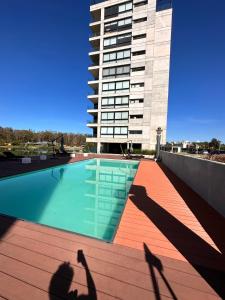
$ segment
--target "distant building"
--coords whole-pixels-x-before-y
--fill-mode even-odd
[[[88,109],[88,113],[94,118],[88,122],[87,126],[93,129],[93,136],[87,138],[87,142],[96,143],[98,152],[120,152],[121,144],[127,145],[132,142],[133,148],[142,149],[155,149],[156,143],[156,130],[159,126],[163,129],[162,138],[162,144],[166,143],[168,97],[171,34],[172,10],[171,0],[132,0],[107,0],[103,1],[94,1],[90,8],[92,19],[90,26],[92,34],[89,40],[93,49],[89,54],[93,64],[88,68],[94,79],[88,82],[89,86],[93,89],[93,93],[87,97],[92,103],[92,107]]]

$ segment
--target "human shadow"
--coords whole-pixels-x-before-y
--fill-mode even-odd
[[[137,208],[143,212],[168,239],[187,260],[219,295],[224,299],[225,297],[225,261],[224,256],[187,227],[148,196],[144,187],[142,186],[133,185],[130,192],[130,198]]]
[[[220,214],[203,199],[182,181],[171,171],[167,167],[160,163],[158,165],[172,184],[173,186],[180,195],[186,204],[198,220],[206,232],[207,232],[218,248],[225,255],[225,235],[223,230],[220,229],[225,228],[225,218]]]
[[[53,275],[50,282],[49,287],[49,298],[50,300],[54,300],[56,295],[57,296],[64,298],[62,299],[73,300],[86,300],[88,299],[93,300],[97,300],[97,294],[95,284],[91,274],[83,252],[82,250],[78,250],[77,255],[77,261],[82,264],[85,269],[87,281],[88,293],[87,295],[83,294],[78,295],[78,290],[70,291],[70,289],[73,279],[74,275],[74,271],[72,267],[69,262],[65,262],[60,265],[57,270]]]
[[[155,299],[157,300],[161,300],[160,292],[159,287],[157,280],[156,273],[155,275],[155,271],[156,269],[166,286],[170,294],[172,299],[177,300],[178,300],[173,290],[168,281],[163,273],[163,266],[159,258],[158,258],[154,255],[151,252],[145,243],[142,245],[144,246],[145,256],[146,262],[148,263],[151,277],[155,295]]]

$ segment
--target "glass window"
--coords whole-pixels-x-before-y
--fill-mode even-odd
[[[105,127],[101,127],[101,134],[107,134],[107,128]]]
[[[123,74],[123,67],[118,67],[117,70],[117,74]]]
[[[129,81],[124,81],[123,84],[123,88],[125,89],[129,89]]]
[[[110,55],[108,54],[104,54],[104,61],[109,61],[110,57]]]
[[[129,73],[130,71],[130,66],[124,66],[123,69],[123,73]]]
[[[108,104],[110,105],[114,105],[114,98],[108,98]]]
[[[110,44],[110,40],[109,39],[105,39],[104,42],[104,46],[109,46]]]
[[[127,104],[129,100],[128,97],[123,97],[122,100],[122,104]]]
[[[109,69],[103,69],[103,76],[108,76],[109,74]]]
[[[125,19],[125,24],[127,25],[132,23],[132,18],[129,18]]]
[[[102,101],[102,105],[107,105],[108,103],[108,99],[107,98],[103,98]]]
[[[126,127],[122,127],[121,130],[121,134],[127,135],[128,132],[128,128]]]
[[[130,50],[125,50],[124,53],[124,57],[130,57]]]
[[[123,51],[121,51],[117,53],[117,59],[122,59],[123,57]]]
[[[115,115],[115,119],[117,119],[117,120],[122,118],[121,112],[116,112]]]
[[[114,130],[115,135],[116,134],[120,134],[120,127],[115,127]]]
[[[113,127],[108,127],[108,134],[113,134]]]
[[[122,119],[128,119],[128,112],[122,112],[122,117],[121,115]]]
[[[107,113],[102,113],[101,116],[102,116],[102,120],[105,119],[107,119]]]
[[[122,5],[120,5],[118,11],[120,12],[118,13],[123,12],[126,10],[126,5],[124,4]]]
[[[122,103],[121,97],[117,97],[115,103],[118,104],[118,105]]]
[[[124,20],[120,20],[119,22],[118,20],[118,26],[123,26],[124,24]]]
[[[104,91],[108,90],[108,83],[103,83],[103,91]]]
[[[107,69],[109,70],[109,74],[111,75],[115,75],[116,73],[116,68],[109,68],[111,69]]]
[[[113,82],[108,84],[109,88],[107,89],[111,90],[114,90],[115,88],[115,83]]]
[[[132,2],[130,2],[126,4],[126,10],[131,10],[132,8]]]
[[[110,44],[113,45],[117,43],[117,41],[116,37],[110,39]]]
[[[116,90],[119,90],[123,88],[123,82],[116,82]]]
[[[112,112],[108,113],[108,119],[110,119],[110,120],[114,119],[114,114],[115,113]]]
[[[116,53],[114,52],[109,54],[110,58],[110,60],[116,60]]]

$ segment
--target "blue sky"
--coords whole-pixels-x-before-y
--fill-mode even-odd
[[[0,3],[0,126],[9,126],[15,128],[41,130],[49,129],[58,131],[87,132],[86,123],[89,117],[86,111],[88,103],[86,97],[90,91],[86,83],[91,77],[87,69],[90,62],[88,57],[89,45],[88,41],[89,31],[89,0],[7,0]],[[168,125],[168,140],[208,140],[215,136],[225,142],[225,0],[192,0],[186,1],[174,0],[174,8],[170,87]]]

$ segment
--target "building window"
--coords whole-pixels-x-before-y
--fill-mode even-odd
[[[115,112],[115,120],[128,120],[128,112]]]
[[[131,130],[130,129],[129,134],[140,135],[142,134],[142,130]]]
[[[128,81],[119,81],[117,82],[113,82],[103,83],[102,88],[103,92],[111,92],[109,91],[113,92],[124,91],[122,92],[127,91],[129,91],[130,86],[130,82]]]
[[[114,120],[114,113],[112,112],[105,112],[101,114],[101,120]]]
[[[114,128],[112,127],[101,127],[101,136],[108,135],[112,135],[113,137],[114,132]]]
[[[115,107],[118,106],[124,105],[122,106],[128,105],[129,101],[129,97],[128,96],[126,97],[116,97],[115,100]]]
[[[121,135],[126,136],[128,135],[128,127],[101,127],[101,136],[112,136],[117,135],[117,136]]]
[[[133,20],[134,24],[143,22],[147,21],[147,17],[142,17],[144,18],[141,18]]]
[[[130,29],[132,26],[132,18],[130,17],[131,18],[120,19],[122,20],[115,21],[108,23],[106,23],[104,29],[106,34],[106,32],[111,32],[123,30]]]
[[[119,13],[123,13],[128,11],[131,10],[132,10],[132,2],[129,2],[119,5],[118,10]]]
[[[127,33],[129,34],[125,34],[114,37],[106,38],[104,40],[104,49],[111,48],[123,45],[126,45],[131,43],[131,33]]]
[[[146,53],[146,51],[144,50],[140,51],[136,51],[131,54],[134,56],[145,55]]]
[[[128,128],[126,127],[115,127],[114,130],[114,135],[126,135],[127,137],[128,132]]]
[[[101,120],[104,121],[112,121],[114,122],[120,120],[128,120],[129,116],[128,117],[128,112],[102,112],[101,115]]]
[[[108,68],[103,69],[103,78],[108,78],[113,77],[113,78],[125,76],[129,76],[130,74],[130,65],[125,65],[127,66],[124,66]]]
[[[130,115],[130,119],[143,119],[143,115]]]
[[[120,106],[128,107],[129,105],[129,98],[128,96],[125,96],[121,97],[108,97],[102,98],[102,106],[103,110],[104,108],[106,109],[110,107],[114,108],[115,107],[122,107]]]
[[[131,51],[129,48],[128,50],[118,51],[117,52],[105,53],[103,57],[103,61],[104,63],[107,62],[115,62],[119,60],[128,59],[129,59],[131,55]]]
[[[116,17],[118,14],[127,12],[132,10],[133,6],[131,1],[118,5],[116,5],[105,8],[105,18],[109,18]]]
[[[132,104],[139,103],[144,103],[144,99],[134,99],[130,100],[131,105]]]
[[[131,88],[135,88],[144,87],[144,83],[142,81],[141,83],[137,83],[131,84]]]
[[[132,68],[132,72],[137,72],[146,70],[145,69],[144,65],[143,67],[140,67]]]
[[[146,38],[146,34],[139,34],[141,35],[137,35],[133,36],[133,40],[141,39]]]

